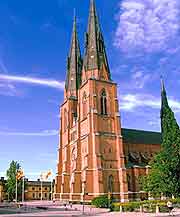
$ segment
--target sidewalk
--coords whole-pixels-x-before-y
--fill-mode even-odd
[[[0,215],[0,217],[28,217],[32,216],[51,217],[58,217],[56,216],[63,217],[82,217],[89,216],[93,217],[97,216],[102,217],[165,217],[170,215],[167,213],[159,213],[157,214],[153,213],[128,212],[130,213],[111,212],[110,213],[108,209],[102,209],[94,208],[90,206],[84,206],[84,215],[83,212],[83,206],[81,205],[73,205],[72,208],[68,205],[66,211],[64,205],[65,204],[55,203],[55,204],[50,201],[42,201],[44,202],[38,201],[34,201],[36,202],[27,202],[23,204],[29,207],[29,205],[33,209],[38,206],[41,207],[47,207],[50,209],[46,211],[42,210],[38,212],[27,213],[19,214],[21,213],[13,214],[6,214]],[[180,217],[180,209],[176,209],[174,212],[174,216],[179,217]]]
[[[109,213],[105,213],[92,216],[91,217],[99,216],[100,217],[164,217],[169,216],[169,213],[159,213],[157,214],[153,213],[149,213],[131,212],[122,213],[118,212],[113,212]],[[176,209],[173,214],[174,214],[174,217],[180,217],[180,209]]]

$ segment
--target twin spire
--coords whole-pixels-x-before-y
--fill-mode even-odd
[[[108,63],[105,48],[104,41],[100,26],[98,19],[98,18],[95,5],[94,0],[91,0],[90,4],[90,8],[88,24],[88,29],[86,35],[85,44],[85,48],[84,67],[85,71],[99,69],[101,69],[102,65],[104,64],[108,73],[108,77],[110,80],[110,75]]]
[[[67,76],[65,85],[66,91],[69,90],[72,96],[73,95],[76,93],[76,92],[80,84],[81,80],[82,60],[80,50],[80,49],[77,32],[76,21],[76,16],[74,16],[73,29],[71,43],[70,51],[68,56],[67,63]]]
[[[106,54],[103,36],[101,32],[100,26],[98,21],[98,17],[96,11],[94,0],[90,0],[90,8],[88,24],[88,29],[86,34],[85,47],[85,53],[84,60],[82,60],[80,51],[80,47],[77,34],[76,19],[75,15],[74,17],[73,28],[71,44],[70,50],[68,58],[67,69],[67,75],[65,87],[66,88],[66,92],[68,91],[70,92],[70,96],[76,96],[77,92],[77,90],[79,87],[81,83],[81,79],[82,67],[85,71],[96,70],[96,69],[100,70],[104,64],[104,66],[108,74],[108,78],[110,81],[110,73]]]

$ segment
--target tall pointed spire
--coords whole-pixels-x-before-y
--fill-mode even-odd
[[[72,35],[70,51],[68,56],[67,67],[67,75],[65,87],[67,92],[69,91],[70,94],[68,95],[72,96],[76,96],[76,92],[79,87],[81,78],[82,62],[81,56],[79,43],[77,33],[76,21],[76,17],[74,13],[74,18]]]
[[[99,69],[103,66],[102,65],[103,63],[108,73],[108,79],[110,79],[110,75],[108,63],[106,54],[103,36],[101,32],[100,24],[99,23],[94,0],[91,0],[90,3],[90,8],[88,24],[88,29],[86,35],[85,49],[84,66],[85,71]]]

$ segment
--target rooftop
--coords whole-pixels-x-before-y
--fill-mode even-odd
[[[126,143],[141,144],[161,144],[161,133],[159,132],[155,132],[139,130],[131,129],[126,129],[122,128],[122,133],[123,139]]]

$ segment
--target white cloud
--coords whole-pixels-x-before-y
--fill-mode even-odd
[[[5,136],[29,136],[42,137],[57,136],[59,131],[57,130],[43,130],[45,131],[35,132],[14,132],[0,131],[0,135]]]
[[[3,59],[1,57],[0,60],[0,69],[4,72],[2,73],[6,73],[7,75],[8,71],[8,70],[4,63]]]
[[[0,80],[0,95],[9,96],[19,96],[23,94],[21,92],[17,90],[15,86],[9,82],[1,82]]]
[[[156,109],[160,109],[161,105],[160,99],[155,97],[151,95],[141,94],[126,94],[122,96],[120,96],[120,110],[129,111],[133,111],[138,108],[148,107],[149,108]],[[169,104],[171,108],[172,108],[174,112],[180,112],[180,102],[176,100],[173,99],[169,99]]]
[[[179,46],[177,47],[168,49],[167,52],[169,54],[174,54],[178,52],[180,48]]]
[[[146,71],[140,70],[138,71],[133,72],[132,77],[132,83],[134,84],[134,88],[140,89],[144,88],[145,84],[149,81],[152,81],[153,76],[150,74],[144,72]]]
[[[148,121],[148,124],[152,127],[159,127],[161,123],[160,118],[155,119],[157,120],[152,120]]]
[[[116,30],[115,37],[114,45],[119,48],[123,51],[128,52],[134,50],[141,50],[148,52],[161,51],[166,49],[170,41],[174,42],[173,41],[175,35],[176,36],[180,27],[179,20],[180,7],[178,0],[123,0],[121,3],[121,8],[118,17],[118,25]]]
[[[136,72],[132,75],[133,79],[141,78],[143,76],[143,72],[142,71],[138,71]]]
[[[64,82],[55,80],[47,79],[38,78],[32,77],[20,76],[8,75],[4,74],[0,74],[0,82],[7,81],[15,83],[24,83],[38,85],[50,87],[62,90],[64,89]]]

